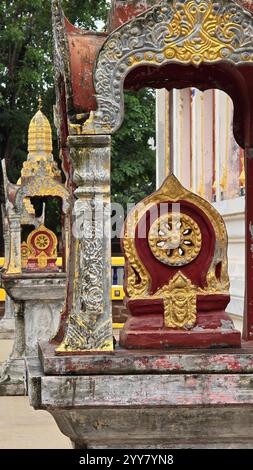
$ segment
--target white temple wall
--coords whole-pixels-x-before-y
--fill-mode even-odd
[[[233,104],[231,98],[223,92],[218,90],[208,90],[203,93],[196,89],[175,90],[168,92],[164,89],[157,91],[157,187],[159,187],[169,172],[174,172],[184,186],[211,201],[223,217],[227,227],[229,242],[228,248],[229,270],[231,285],[231,301],[227,310],[241,325],[244,305],[244,288],[245,244],[244,239],[245,229],[244,225],[245,211],[244,185],[245,181],[243,157],[243,151],[236,142],[233,135]]]

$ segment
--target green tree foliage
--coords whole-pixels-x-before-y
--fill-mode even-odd
[[[0,0],[0,151],[0,158],[6,158],[9,177],[15,183],[19,177],[22,165],[27,156],[27,133],[29,122],[36,110],[39,93],[43,95],[43,111],[49,118],[53,128],[53,119],[52,110],[55,102],[53,74],[51,17],[51,0]],[[154,136],[155,117],[154,96],[149,91],[142,91],[138,94],[126,93],[125,101],[126,107],[126,118],[122,128],[113,139],[113,165],[112,192],[114,199],[119,202],[137,201],[151,191],[154,185],[154,168],[155,164],[154,153],[149,144],[149,139]],[[72,23],[87,29],[96,29],[99,21],[105,23],[109,6],[107,0],[61,0],[66,15]],[[55,157],[57,154],[56,134],[54,130]],[[52,225],[54,216],[52,213]]]
[[[153,148],[151,139],[155,140],[155,96],[153,90],[147,90],[143,89],[137,93],[125,92],[125,117],[123,125],[113,138],[112,145],[112,194],[114,202],[120,202],[125,208],[127,203],[136,203],[152,192],[155,187],[155,152]]]
[[[27,155],[27,131],[30,119],[36,110],[39,93],[43,95],[43,108],[46,115],[53,121],[52,112],[54,101],[52,54],[51,0],[0,0],[0,41],[1,45],[0,52],[0,156],[6,158],[10,177],[14,182],[19,177],[23,162]],[[105,0],[63,0],[62,4],[66,14],[73,23],[77,23],[87,29],[96,29],[96,19],[105,19],[108,6]]]

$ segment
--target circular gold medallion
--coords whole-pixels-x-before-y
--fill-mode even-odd
[[[50,238],[45,234],[41,233],[36,236],[34,242],[35,247],[40,250],[44,250],[48,248],[50,244]]]
[[[28,255],[28,247],[21,246],[21,256],[23,257],[27,257]]]
[[[200,229],[197,223],[189,216],[183,213],[170,213],[162,216],[153,223],[150,229],[148,239],[150,248],[156,259],[169,266],[183,266],[192,262],[199,254],[202,244],[202,237]]]

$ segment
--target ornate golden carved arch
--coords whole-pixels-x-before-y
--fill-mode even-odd
[[[236,66],[248,64],[253,65],[253,18],[251,13],[233,0],[214,1],[210,0],[163,0],[160,4],[153,7],[121,27],[111,34],[105,42],[98,56],[94,72],[94,79],[97,103],[97,111],[91,113],[90,117],[84,124],[82,128],[82,134],[113,134],[123,122],[124,106],[123,88],[125,78],[134,68],[144,65],[159,67],[172,63],[185,65],[190,64],[197,67],[201,64],[210,64],[222,62]]]

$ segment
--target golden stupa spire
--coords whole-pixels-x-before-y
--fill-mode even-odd
[[[21,174],[21,177],[27,178],[36,176],[37,174],[46,177],[61,179],[61,174],[57,164],[53,158],[52,130],[49,121],[42,111],[42,97],[39,95],[38,102],[38,110],[31,120],[30,123],[28,133],[28,157],[26,162],[24,162]]]
[[[42,106],[42,99],[39,95],[38,104],[38,111],[31,120],[29,127],[28,136],[28,150],[29,154],[28,156],[28,160],[46,160],[52,156],[52,152],[53,148],[52,143],[52,132],[50,124],[46,116],[41,112]]]

